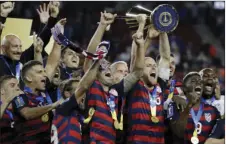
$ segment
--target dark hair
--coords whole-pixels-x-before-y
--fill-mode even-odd
[[[197,75],[201,77],[199,73],[197,72],[189,72],[188,75],[187,73],[183,79],[183,87],[184,85],[188,80],[191,76]]]
[[[29,69],[34,66],[39,65],[43,66],[43,64],[41,62],[33,60],[32,60],[28,62],[24,64],[24,65],[21,72],[21,77],[24,82],[26,81],[25,76],[26,78],[26,74]]]
[[[156,61],[157,63],[160,59],[160,54],[158,54],[156,58]],[[174,54],[171,53],[170,55],[171,57],[175,57]]]
[[[5,81],[12,79],[16,79],[16,77],[11,75],[3,75],[5,76],[1,76],[0,79],[0,90]]]

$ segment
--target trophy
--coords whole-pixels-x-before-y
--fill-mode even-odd
[[[157,7],[152,11],[142,6],[138,5],[130,9],[126,14],[126,16],[118,16],[115,18],[120,19],[125,19],[126,23],[128,24],[130,29],[132,28],[136,28],[138,27],[138,23],[135,18],[139,15],[137,14],[146,14],[147,16],[147,20],[145,28],[146,29],[151,25],[153,25],[157,31],[158,30],[160,32],[164,32],[168,33],[173,31],[175,30],[177,26],[179,21],[179,17],[177,12],[175,8],[173,6],[166,4],[162,4]]]

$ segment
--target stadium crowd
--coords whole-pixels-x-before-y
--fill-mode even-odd
[[[127,36],[132,38],[130,45],[123,54],[111,49],[115,42],[109,42],[105,36],[115,23],[117,16],[116,12],[100,11],[97,27],[86,48],[70,41],[64,33],[67,26],[67,18],[59,18],[60,5],[68,2],[51,1],[40,5],[36,10],[40,20],[41,30],[33,33],[33,44],[26,50],[22,51],[23,43],[19,37],[11,32],[1,38],[0,61],[0,144],[121,144],[223,144],[225,139],[224,95],[219,80],[219,74],[209,65],[214,65],[214,62],[208,65],[202,65],[202,61],[209,61],[202,54],[194,61],[189,61],[189,53],[186,58],[178,53],[178,46],[175,41],[181,41],[175,36],[168,37],[167,33],[157,31],[153,25],[149,25],[148,30],[145,30],[147,16],[139,13],[135,18],[138,23],[138,27],[133,34],[128,32]],[[0,33],[8,25],[4,25],[7,17],[14,9],[18,2],[1,2]],[[179,69],[185,73],[181,80],[176,79],[176,66],[181,60],[186,59],[187,66]],[[53,48],[48,55],[44,49],[52,36],[54,40]],[[189,63],[197,62],[204,67],[195,72]],[[114,60],[107,58],[111,55],[116,55]],[[81,33],[83,29],[78,29],[77,36]]]

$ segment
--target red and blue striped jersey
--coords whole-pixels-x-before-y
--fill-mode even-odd
[[[16,135],[16,133],[14,127],[14,122],[16,122],[16,117],[13,113],[13,109],[9,108],[7,108],[3,115],[2,119],[0,119],[0,144],[12,144],[14,139]],[[10,112],[13,116],[13,121],[12,119],[8,113]]]
[[[20,114],[20,110],[24,108],[24,107],[28,107],[30,108],[42,106],[47,105],[48,103],[45,97],[41,97],[43,101],[41,102],[35,98],[39,97],[41,96],[37,96],[30,93],[26,93],[24,94],[19,96],[15,98],[13,102],[13,106],[15,110],[16,115],[18,116],[18,120],[15,124],[15,128],[18,134],[16,138],[16,141],[24,144],[29,144],[33,143],[40,144],[46,143],[44,144],[50,144],[51,132],[51,125],[53,116],[52,111],[48,113],[48,120],[47,122],[43,122],[41,118],[41,117],[29,120],[27,120]]]
[[[116,138],[116,131],[113,124],[113,119],[112,119],[109,106],[107,105],[107,101],[108,93],[104,92],[103,87],[102,87],[100,82],[98,81],[94,81],[90,88],[86,98],[87,102],[87,107],[89,111],[90,107],[95,109],[95,112],[93,116],[91,121],[89,123],[89,136],[88,140],[90,144],[98,143],[103,144],[115,144]],[[118,114],[118,101],[120,96],[123,96],[123,81],[111,87],[109,90],[114,89],[117,91],[118,95],[119,96],[115,96],[116,113]]]
[[[77,102],[74,95],[68,100],[69,101],[64,102],[61,106],[56,109],[53,121],[53,125],[56,127],[57,131],[58,143],[61,144],[66,144],[73,143],[80,144],[81,142],[81,125],[79,121],[79,113],[78,109],[79,109]]]
[[[151,112],[149,100],[150,100],[149,95],[149,90],[145,87],[143,82],[139,81],[128,95],[127,100],[129,99],[128,106],[128,131],[127,142],[135,144],[164,144],[164,132],[165,128],[164,123],[164,117],[163,102],[164,104],[163,96],[161,92],[161,88],[158,86],[156,86],[157,90],[157,98],[160,98],[160,104],[156,106],[156,116],[159,120],[159,122],[154,124],[151,120]]]
[[[206,140],[209,136],[213,128],[216,123],[217,119],[221,118],[220,117],[220,115],[218,111],[215,107],[205,104],[204,104],[203,108],[203,112],[199,122],[202,124],[202,130],[200,134],[198,134],[199,144],[204,144]],[[189,113],[189,116],[185,132],[184,136],[185,140],[185,144],[191,144],[191,138],[195,129],[195,125],[193,121],[192,117]],[[200,108],[194,108],[194,112],[197,114],[199,109]]]

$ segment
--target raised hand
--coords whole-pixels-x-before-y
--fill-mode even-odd
[[[45,2],[42,7],[40,4],[40,8],[35,10],[38,12],[40,19],[41,23],[46,24],[47,23],[50,16],[49,13],[49,3],[48,6],[46,6]]]
[[[15,4],[15,2],[5,2],[1,4],[0,8],[1,16],[3,17],[7,17],[9,13],[11,13],[13,11]]]
[[[101,16],[100,23],[103,25],[107,25],[105,26],[112,24],[114,22],[115,18],[117,15],[118,14],[114,14],[114,15],[110,13],[107,13],[106,10],[103,14],[103,12],[101,12]]]
[[[49,5],[50,11],[50,15],[51,17],[56,18],[58,16],[60,7],[60,2],[58,1],[50,1]]]
[[[136,44],[140,47],[144,46],[144,44],[143,33],[139,32],[138,32],[136,33],[132,36],[132,37]]]
[[[140,23],[144,23],[145,24],[146,23],[147,15],[143,14],[139,14],[136,18],[137,22]]]
[[[42,52],[44,43],[40,37],[37,37],[36,33],[34,31],[33,34],[33,41],[34,49],[36,53],[41,53]]]
[[[148,30],[147,34],[148,38],[153,39],[151,38],[155,38],[159,36],[160,32],[159,32],[155,29],[153,25],[151,25]]]

